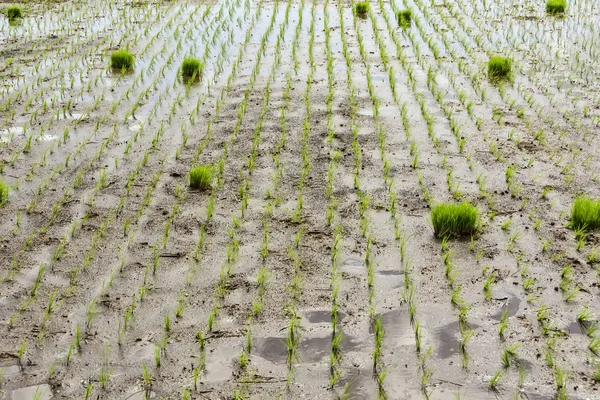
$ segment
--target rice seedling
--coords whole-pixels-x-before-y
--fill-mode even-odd
[[[0,207],[5,205],[7,202],[9,197],[10,185],[1,180],[0,181]]]
[[[181,68],[181,73],[184,78],[192,80],[199,79],[202,73],[204,67],[201,61],[192,57],[188,57],[183,60]]]
[[[412,14],[412,10],[410,9],[407,9],[399,11],[396,14],[397,21],[399,26],[403,28],[409,27],[412,21],[413,16]]]
[[[488,64],[488,76],[493,79],[507,78],[510,76],[512,69],[512,60],[501,56],[494,56],[489,59]]]
[[[496,392],[498,391],[498,386],[500,377],[504,369],[500,369],[491,377],[488,383],[488,387],[489,387],[491,391]]]
[[[476,207],[466,202],[458,204],[451,204],[451,203],[435,205],[431,212],[431,219],[433,226],[435,235],[440,238],[451,236],[471,235],[477,231],[479,223],[479,212]]]
[[[574,229],[585,230],[589,229],[592,230],[600,227],[600,201],[591,198],[585,195],[582,195],[576,198],[572,206],[570,219],[568,226]]]
[[[198,166],[194,167],[189,171],[190,187],[196,189],[205,190],[210,188],[212,184],[213,180],[213,174],[214,174],[212,165],[208,164]]]
[[[546,5],[546,12],[549,14],[555,15],[560,14],[564,14],[566,9],[567,3],[566,5],[566,0],[547,0]]]
[[[366,15],[366,14],[369,10],[370,6],[368,1],[362,1],[357,3],[354,7],[354,10],[356,14],[362,17]]]
[[[6,16],[9,20],[10,21],[14,21],[18,19],[22,18],[22,11],[21,7],[17,6],[10,6],[6,8]]]
[[[134,55],[127,50],[117,50],[112,53],[110,59],[110,68],[117,70],[128,70],[132,68],[134,63]]]

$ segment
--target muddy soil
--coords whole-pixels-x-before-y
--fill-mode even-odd
[[[11,188],[0,214],[0,399],[225,399],[238,398],[335,399],[466,399],[600,399],[600,338],[595,330],[600,319],[598,234],[592,231],[580,242],[567,224],[573,198],[582,193],[599,198],[600,161],[596,149],[600,109],[598,6],[594,0],[572,1],[564,17],[548,16],[539,2],[461,0],[456,2],[404,0],[372,2],[367,16],[354,16],[352,2],[314,0],[126,1],[26,2],[21,21],[0,20],[0,160],[3,182]],[[443,242],[434,236],[430,220],[430,205],[465,200],[478,206],[483,224],[476,235]],[[513,58],[513,76],[501,82],[487,79],[487,59],[498,52]],[[214,179],[210,188],[194,189],[188,185],[191,166],[212,164]],[[118,72],[107,67],[112,50],[127,48],[136,56],[132,70]],[[181,79],[180,62],[191,55],[205,63],[199,81]],[[411,7],[413,22],[399,29],[395,12]]]

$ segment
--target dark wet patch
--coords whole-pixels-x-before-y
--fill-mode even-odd
[[[380,270],[376,272],[376,274],[386,276],[397,276],[402,275],[402,272],[398,270]]]
[[[588,322],[572,321],[566,328],[562,329],[570,334],[574,334],[587,335],[588,329],[588,328],[594,324],[596,324],[600,323],[600,321],[586,321]]]
[[[506,301],[501,310],[497,313],[491,317],[495,320],[500,321],[503,313],[504,313],[507,308],[508,312],[507,316],[510,317],[514,316],[518,312],[520,305],[521,301],[518,297],[514,296],[513,296],[507,301]]]
[[[309,322],[317,324],[318,323],[326,323],[330,324],[332,319],[331,311],[327,310],[317,310],[313,311],[308,311],[303,314]],[[346,314],[342,312],[338,312],[338,321],[342,321],[346,316]]]
[[[299,346],[299,357],[301,362],[309,362],[311,363],[318,362],[327,358],[331,351],[331,343],[332,339],[330,335],[322,337],[306,337],[301,339]],[[260,338],[255,341],[253,353],[271,362],[279,364],[283,364],[287,362],[287,349],[285,337],[270,337],[266,338]],[[344,334],[340,345],[342,353],[359,350],[363,344],[357,339],[351,336]]]
[[[391,341],[393,345],[406,346],[414,346],[414,334],[413,329],[410,324],[410,317],[408,311],[402,310],[393,310],[377,315],[376,318],[381,318],[381,321],[384,328],[384,335],[383,339],[387,342]],[[374,334],[374,325],[370,325],[370,333]]]
[[[443,326],[437,330],[437,337],[438,343],[435,347],[440,358],[445,359],[450,357],[458,353],[460,346],[460,340],[458,339],[460,335],[459,325],[458,321],[456,321]],[[474,324],[469,324],[469,328],[473,330],[479,327]]]

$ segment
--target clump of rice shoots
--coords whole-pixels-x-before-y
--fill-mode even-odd
[[[184,78],[191,79],[199,79],[203,69],[203,65],[198,59],[190,57],[186,57],[183,61],[181,68],[181,73]]]
[[[431,212],[431,218],[434,230],[436,236],[442,238],[450,236],[456,236],[469,235],[476,232],[479,224],[479,212],[476,207],[467,202],[463,202],[459,204],[445,203],[434,206]]]
[[[557,14],[564,14],[566,7],[566,0],[548,0],[546,4],[546,11],[547,13],[556,15]]]
[[[509,58],[498,56],[492,56],[488,62],[488,76],[491,78],[505,78],[510,76],[512,69],[512,60]]]
[[[116,50],[111,55],[110,64],[111,68],[116,69],[123,69],[127,70],[132,68],[134,63],[134,56],[129,51],[125,50]]]
[[[204,190],[210,188],[212,184],[213,178],[213,167],[209,164],[205,164],[199,166],[193,167],[190,171],[189,175],[190,181],[190,187],[197,189]]]
[[[398,11],[397,15],[397,20],[400,27],[409,27],[412,21],[412,10],[410,9],[406,9],[404,10]]]
[[[8,200],[9,196],[9,192],[10,186],[1,180],[0,181],[0,206],[3,206]]]
[[[9,20],[12,21],[22,18],[22,10],[20,7],[16,6],[11,6],[6,9],[6,15]]]
[[[600,227],[600,201],[589,197],[585,195],[582,195],[576,198],[572,206],[571,215],[569,225],[572,228],[578,230],[592,230]]]
[[[361,1],[363,2],[359,2],[356,4],[354,9],[357,15],[363,16],[368,12],[369,8],[369,3],[366,1]]]

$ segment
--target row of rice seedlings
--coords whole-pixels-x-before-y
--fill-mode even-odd
[[[374,330],[374,347],[372,355],[373,359],[373,373],[377,386],[377,398],[387,398],[385,385],[388,369],[383,359],[383,338],[385,330],[381,317],[377,315],[375,301],[375,260],[373,246],[373,236],[369,228],[369,209],[370,195],[360,188],[360,177],[359,173],[362,169],[362,152],[358,138],[357,110],[355,90],[351,78],[348,83],[350,110],[350,125],[353,136],[352,143],[354,154],[354,185],[357,196],[362,236],[366,239],[365,262],[367,269],[367,282],[369,293],[368,297],[369,305],[369,318]],[[353,13],[353,24],[357,39],[362,62],[367,68],[367,83],[370,95],[374,102],[373,116],[378,122],[379,111],[378,106],[379,102],[375,98],[369,67],[367,63],[362,34],[358,26],[358,13]],[[344,36],[344,28],[341,2],[338,0],[338,10],[340,19],[341,35]],[[347,67],[350,71],[352,65],[351,60],[347,58]]]
[[[301,0],[300,4],[298,8],[298,14],[297,16],[298,20],[292,41],[292,59],[294,67],[294,72],[296,75],[298,74],[299,64],[297,49],[298,49],[298,45],[303,26],[303,18],[305,6],[305,0]]]
[[[327,71],[328,91],[325,101],[327,112],[327,142],[329,146],[330,159],[327,174],[327,180],[326,195],[328,199],[327,222],[329,226],[335,225],[332,235],[333,241],[331,247],[331,277],[330,281],[331,299],[331,323],[332,331],[329,364],[329,386],[332,390],[339,382],[343,374],[343,369],[341,364],[342,354],[341,344],[343,337],[339,319],[339,310],[342,305],[339,298],[342,275],[339,269],[339,255],[342,244],[343,236],[342,228],[339,222],[339,217],[337,209],[338,200],[334,194],[336,168],[344,154],[337,147],[335,140],[335,129],[333,107],[335,92],[334,59],[332,55],[329,7],[329,1],[324,1],[323,6],[325,37],[325,50]],[[347,384],[341,390],[343,394],[349,389]]]
[[[400,228],[400,219],[397,215],[397,196],[393,188],[393,179],[390,175],[390,162],[386,154],[386,134],[378,115],[376,115],[377,131],[380,147],[380,156],[382,163],[382,170],[385,184],[388,190],[390,202],[388,209],[393,221],[396,239],[399,244],[400,261],[404,264],[405,285],[401,293],[403,300],[407,303],[412,327],[415,335],[415,347],[419,363],[418,367],[421,378],[420,388],[424,398],[429,398],[431,393],[428,388],[434,367],[428,366],[427,362],[433,351],[433,347],[428,347],[425,351],[423,332],[417,314],[416,289],[410,273],[412,264],[410,259],[406,255],[406,249],[409,238]],[[399,102],[395,77],[393,68],[388,63],[388,57],[381,39],[377,32],[374,37],[378,43],[382,63],[390,77],[388,81],[394,99],[402,115],[405,108]],[[377,109],[379,100],[371,90],[372,105]],[[378,31],[375,18],[372,14],[370,16],[374,32]],[[407,140],[410,136],[409,125],[405,124]],[[411,152],[415,151],[416,143],[411,141]],[[370,72],[367,68],[367,76],[369,80]],[[382,0],[378,5],[383,9]]]
[[[262,216],[263,235],[259,251],[263,263],[257,272],[257,292],[247,316],[246,330],[246,342],[237,358],[241,369],[240,386],[234,389],[233,399],[245,399],[251,394],[247,383],[252,379],[253,371],[249,369],[252,346],[252,322],[261,315],[264,305],[264,295],[267,283],[271,275],[267,263],[269,251],[269,221],[272,217],[273,209],[279,201],[276,195],[281,177],[282,169],[278,156],[286,141],[287,133],[284,128],[275,149],[271,156],[277,164],[276,172],[273,176],[273,186],[266,189],[265,195],[269,200],[264,204]],[[248,173],[251,176],[255,163],[260,137],[263,122],[267,114],[270,97],[271,85],[275,78],[278,71],[282,39],[285,33],[288,19],[286,18],[280,29],[274,55],[275,60],[272,65],[263,93],[261,101],[262,105],[255,130],[251,156],[247,163]],[[275,4],[271,20],[273,25],[279,9],[279,0]],[[291,77],[288,78],[287,93],[283,95],[288,98],[291,87]],[[240,189],[246,194],[250,188],[245,182]],[[285,12],[288,16],[291,8],[291,0],[288,0]],[[283,118],[285,118],[285,103],[282,109]]]
[[[311,92],[314,74],[316,70],[313,51],[315,34],[314,32],[315,26],[316,0],[311,2],[311,19],[309,25],[308,55],[309,71],[306,78],[306,88],[303,93],[304,105],[304,114],[301,128],[300,150],[302,158],[301,173],[297,186],[297,198],[296,205],[291,215],[291,220],[297,227],[293,242],[287,247],[287,254],[293,266],[292,277],[287,285],[287,290],[289,294],[289,301],[285,308],[289,319],[285,341],[287,352],[287,362],[286,391],[290,393],[294,381],[296,364],[300,361],[299,348],[301,337],[301,318],[298,312],[297,303],[303,294],[305,284],[302,269],[303,258],[299,248],[305,232],[303,213],[303,190],[305,182],[308,178],[311,165],[309,154],[309,135],[311,131]],[[302,25],[300,19],[296,28],[292,52],[293,54],[297,52]],[[302,0],[299,9],[299,14],[304,13],[305,4]],[[299,62],[295,62],[294,69],[296,74],[299,68]]]

